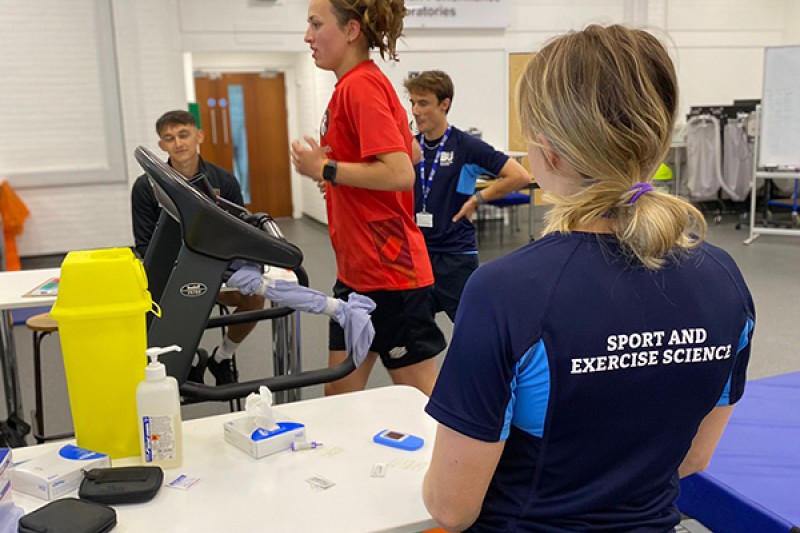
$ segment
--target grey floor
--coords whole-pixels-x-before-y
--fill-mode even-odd
[[[736,218],[723,219],[720,224],[710,224],[708,240],[731,253],[741,268],[754,296],[757,312],[757,326],[748,378],[755,379],[800,370],[800,357],[796,354],[800,343],[800,329],[798,325],[800,238],[792,237],[763,236],[747,247],[742,242],[747,235],[745,229],[736,230]],[[297,220],[281,220],[280,225],[287,238],[304,250],[305,264],[313,288],[329,293],[334,280],[335,262],[325,226],[306,218]],[[43,344],[44,362],[46,427],[47,433],[58,433],[71,430],[71,419],[57,336],[50,336]],[[272,375],[272,335],[269,323],[260,324],[240,347],[237,356],[242,379],[253,379]],[[527,242],[527,213],[522,209],[521,230],[516,232],[499,221],[487,223],[480,240],[480,256],[482,263],[499,257]],[[304,369],[323,367],[327,360],[327,319],[305,314],[301,319],[301,350]],[[23,325],[14,329],[26,417],[30,421],[30,410],[34,404],[33,393],[31,334]],[[188,419],[228,411],[227,404],[204,403],[184,407],[184,418]],[[378,387],[391,383],[387,374],[378,364],[367,386]],[[31,258],[23,262],[26,269],[59,265],[58,258],[42,259]],[[220,342],[219,331],[208,331],[201,344],[210,350]],[[301,393],[303,398],[321,397],[322,386],[305,388]],[[449,338],[453,327],[444,315],[438,317],[440,326]],[[541,208],[536,208],[534,220],[540,225]],[[439,356],[440,363],[446,353]]]

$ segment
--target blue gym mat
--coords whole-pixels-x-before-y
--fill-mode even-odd
[[[774,533],[800,532],[796,525],[800,523],[800,372],[797,372],[748,382],[743,397],[734,409],[730,420],[707,470],[681,480],[681,495],[677,503],[682,512],[696,519],[716,533]]]

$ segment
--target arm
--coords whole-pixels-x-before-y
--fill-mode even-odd
[[[161,211],[153,192],[148,182],[140,178],[135,183],[131,195],[131,202],[132,224],[134,238],[135,248],[140,257],[144,258],[156,226]]]
[[[337,162],[336,184],[375,190],[390,191],[408,190],[412,187],[415,179],[414,169],[408,154],[404,152],[392,152],[376,155],[376,160],[371,162]],[[297,172],[306,176],[317,182],[322,181],[322,168],[326,160],[324,152],[311,137],[306,136],[305,140],[308,144],[308,149],[298,141],[292,142],[292,160]]]
[[[679,468],[679,477],[682,478],[701,471],[707,467],[730,417],[733,409],[732,405],[716,407],[703,419],[693,440],[691,446]]]
[[[506,441],[492,442],[485,442],[465,436],[439,423],[437,431],[431,462],[423,482],[423,499],[427,509],[439,525],[449,531],[461,531],[473,524],[479,515],[489,484],[494,474]]]
[[[501,198],[510,193],[518,190],[528,185],[531,178],[527,171],[514,158],[509,158],[499,173],[498,179],[493,181],[489,186],[481,190],[481,196],[486,202]],[[477,198],[474,194],[464,203],[458,213],[453,217],[452,221],[455,222],[464,217],[471,221],[473,215],[479,204]]]
[[[412,165],[418,165],[422,157],[422,152],[421,147],[419,143],[416,138],[413,138],[412,143]]]

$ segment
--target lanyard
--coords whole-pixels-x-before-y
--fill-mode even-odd
[[[424,137],[424,134],[420,134],[420,143],[423,153],[419,163],[420,169],[420,179],[422,187],[422,211],[427,213],[427,199],[434,179],[439,166],[441,156],[444,147],[449,137],[453,125],[449,125],[438,146],[428,177],[426,179],[425,172]]]

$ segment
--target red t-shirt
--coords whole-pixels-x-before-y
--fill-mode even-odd
[[[414,221],[413,188],[405,191],[379,191],[343,185],[334,187],[328,184],[326,196],[329,231],[337,262],[338,278],[356,291],[399,290],[430,286],[433,282],[433,274],[422,234]],[[372,60],[366,60],[350,70],[338,81],[322,121],[320,132],[321,145],[329,159],[344,162],[372,162],[378,154],[403,151],[411,155],[412,136],[407,121],[407,115],[389,81]]]

